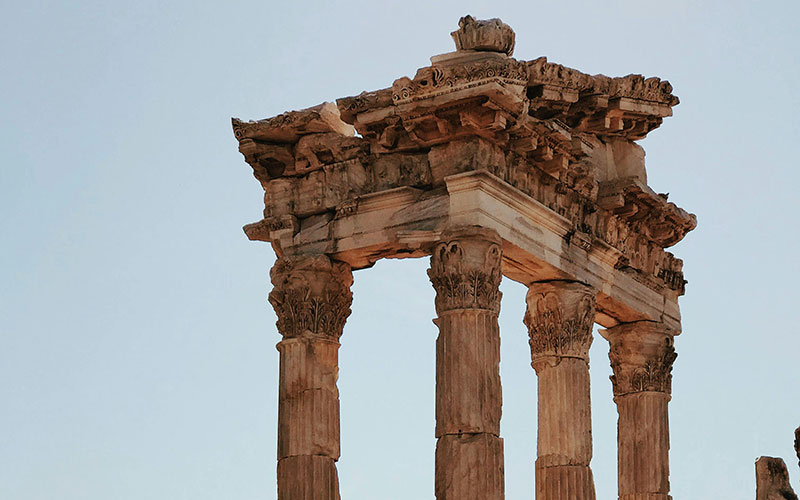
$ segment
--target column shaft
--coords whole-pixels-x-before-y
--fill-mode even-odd
[[[499,327],[497,322],[500,300],[499,286],[501,278],[501,241],[495,233],[475,228],[445,232],[442,243],[434,249],[429,275],[436,292],[437,325],[439,329],[437,345],[436,394],[436,435],[437,439],[435,492],[437,500],[462,500],[470,498],[485,500],[500,500],[504,499],[503,443],[499,435],[502,395],[499,371],[500,351]]]
[[[335,465],[340,453],[339,417],[339,398],[337,386],[339,338],[350,310],[352,275],[348,265],[338,262],[333,262],[325,256],[281,258],[270,272],[275,287],[269,297],[278,317],[277,327],[284,339],[277,345],[280,356],[278,435],[278,500],[339,500],[338,476]]]
[[[618,418],[618,467],[620,500],[660,500],[669,498],[669,475],[668,452],[669,448],[668,403],[668,395],[661,393],[644,392],[636,394],[630,394],[617,398]]]
[[[673,346],[673,333],[655,322],[642,321],[617,326],[603,331],[603,336],[609,340],[611,364],[614,374],[611,378],[618,410],[618,487],[620,500],[669,500],[669,440],[668,403],[671,397],[671,372],[673,363],[677,356]]]
[[[538,434],[536,472],[536,500],[595,500],[595,491],[590,464],[592,453],[590,385],[588,361],[588,351],[592,341],[592,328],[595,310],[594,294],[590,288],[580,283],[561,281],[532,283],[527,296],[528,307],[524,321],[529,329],[533,366],[538,374]]]
[[[499,435],[502,400],[502,391],[499,372],[500,350],[499,328],[496,314],[490,311],[473,309],[465,309],[442,312],[436,322],[440,332],[437,340],[436,421],[436,435],[487,433]]]

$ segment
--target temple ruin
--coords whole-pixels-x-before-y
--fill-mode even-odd
[[[274,287],[269,296],[278,318],[280,369],[277,478],[279,500],[338,500],[339,408],[337,381],[339,339],[351,310],[353,270],[370,268],[378,259],[430,257],[429,277],[436,294],[436,436],[435,495],[438,500],[500,500],[504,498],[504,462],[500,423],[502,402],[498,316],[501,303],[500,282],[503,276],[529,287],[524,324],[529,334],[533,368],[538,376],[538,453],[535,465],[537,500],[594,500],[588,354],[595,322],[609,344],[614,400],[618,409],[618,487],[620,500],[669,500],[669,406],[675,337],[682,331],[678,301],[685,289],[682,261],[666,250],[696,227],[696,218],[648,187],[642,147],[635,143],[660,125],[678,102],[668,81],[634,75],[616,78],[588,74],[539,58],[527,61],[512,58],[516,34],[500,20],[478,21],[467,15],[453,34],[456,51],[436,56],[412,78],[398,78],[390,87],[257,121],[232,120],[240,151],[264,189],[264,218],[243,228],[251,240],[270,242],[279,258],[270,273]]]

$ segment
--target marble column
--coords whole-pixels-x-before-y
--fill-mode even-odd
[[[437,500],[463,500],[467,499],[502,500],[504,496],[503,440],[499,437],[502,399],[499,369],[500,347],[498,320],[501,295],[500,291],[502,251],[500,238],[493,231],[472,227],[445,232],[442,236],[442,242],[434,248],[428,273],[436,293],[436,309],[438,317],[434,321],[439,329],[436,351],[436,454],[435,493]]]
[[[588,358],[595,312],[595,294],[591,288],[578,282],[562,281],[549,281],[530,284],[526,299],[527,307],[524,322],[529,329],[532,363],[538,377],[538,435],[536,468],[536,500],[595,500],[595,492],[590,463],[592,456],[590,385]]]
[[[277,476],[279,500],[340,500],[336,463],[340,453],[339,398],[337,387],[339,338],[351,309],[352,295],[350,288],[354,280],[348,264],[334,261],[323,255],[280,258],[270,272],[274,288],[268,297],[278,316],[277,327],[284,339],[276,345],[280,355]]]
[[[610,357],[613,374],[611,378],[618,412],[618,484],[620,500],[669,500],[669,442],[668,403],[671,398],[671,374],[673,363],[677,356],[673,344],[673,333],[656,322],[642,321],[623,324],[600,332],[610,343]]]

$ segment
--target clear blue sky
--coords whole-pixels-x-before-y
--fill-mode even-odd
[[[669,78],[682,101],[671,118],[645,141],[650,186],[699,216],[699,227],[673,250],[686,261],[687,295],[681,299],[684,333],[678,338],[672,407],[672,494],[677,500],[754,499],[754,459],[763,454],[785,457],[797,489],[800,477],[791,446],[793,428],[800,425],[798,184],[800,3],[723,1],[517,2],[497,1],[313,2],[29,2],[5,3],[0,20],[0,498],[7,500],[275,499],[277,364],[275,316],[267,302],[272,249],[246,240],[240,226],[260,218],[262,191],[236,148],[229,117],[257,119],[386,86],[454,47],[449,36],[460,16],[500,17],[517,31],[517,58],[541,57],[586,71],[616,76],[634,73]],[[355,275],[353,314],[345,329],[341,353],[342,457],[339,468],[344,499],[433,499],[434,357],[433,293],[422,260],[386,261]],[[507,499],[532,498],[536,433],[536,385],[523,324],[524,288],[505,280],[501,318]],[[597,335],[592,351],[595,455],[593,464],[599,500],[616,498],[615,418],[605,340]]]

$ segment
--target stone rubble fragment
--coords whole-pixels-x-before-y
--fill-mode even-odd
[[[756,462],[756,481],[757,485],[756,500],[798,500],[798,497],[793,490],[789,482],[788,470],[783,460],[779,458],[761,456]]]
[[[794,447],[797,455],[798,461],[798,466],[800,466],[800,427],[799,427],[795,430],[795,434]]]

